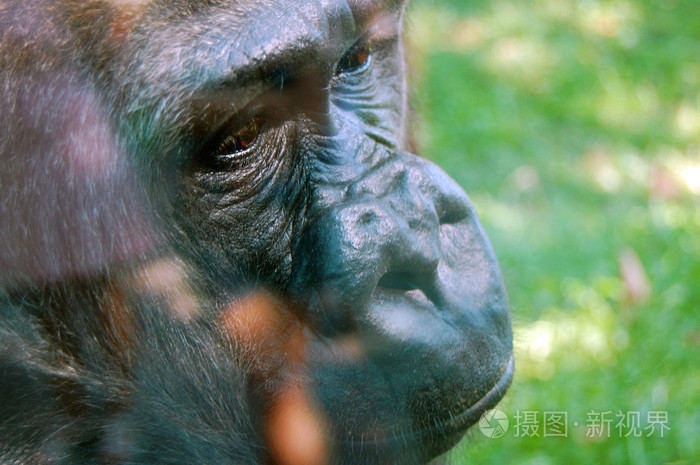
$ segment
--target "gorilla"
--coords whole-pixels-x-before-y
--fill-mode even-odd
[[[401,35],[406,0],[0,0],[0,464],[261,464],[298,465],[427,463],[453,446],[476,420],[503,397],[513,375],[512,336],[507,299],[497,262],[466,193],[437,166],[410,153],[409,116]]]

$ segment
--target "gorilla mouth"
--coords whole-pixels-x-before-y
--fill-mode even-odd
[[[505,394],[513,378],[514,372],[514,357],[512,353],[508,360],[503,366],[501,374],[490,390],[475,402],[459,412],[445,419],[437,419],[433,421],[432,425],[405,431],[395,435],[376,439],[364,438],[361,441],[365,446],[372,445],[380,447],[384,445],[400,442],[404,444],[410,441],[415,441],[421,443],[430,443],[436,456],[452,447],[471,426],[478,422],[482,414],[496,405]],[[345,446],[349,446],[360,441],[355,439],[347,438],[339,442]]]
[[[514,372],[514,357],[512,353],[500,377],[487,393],[474,403],[458,414],[446,420],[436,422],[432,430],[438,430],[448,435],[452,433],[464,431],[478,421],[483,413],[492,408],[501,400],[508,388],[513,378]]]

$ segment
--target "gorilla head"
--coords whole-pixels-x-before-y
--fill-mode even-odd
[[[316,0],[312,1],[222,0],[44,2],[0,3],[2,34],[2,155],[1,252],[3,299],[0,365],[8,374],[3,398],[22,399],[2,417],[0,457],[31,463],[240,463],[423,463],[450,448],[479,416],[501,398],[513,374],[512,339],[506,295],[494,255],[466,194],[438,166],[407,152],[407,110],[401,33],[403,0]],[[311,432],[296,456],[285,438],[300,415]],[[52,420],[33,433],[17,433],[36,408],[39,404]],[[31,357],[13,352],[19,343]]]

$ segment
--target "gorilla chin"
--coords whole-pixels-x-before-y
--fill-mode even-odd
[[[88,465],[101,464],[419,465],[447,451],[508,389],[514,370],[510,313],[498,263],[467,194],[438,166],[411,153],[402,33],[405,0],[140,0],[0,0],[0,309],[0,463]]]

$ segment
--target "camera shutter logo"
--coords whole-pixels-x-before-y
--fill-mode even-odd
[[[505,435],[509,426],[508,416],[502,411],[497,409],[492,409],[483,413],[478,423],[480,431],[488,438],[499,438]]]

